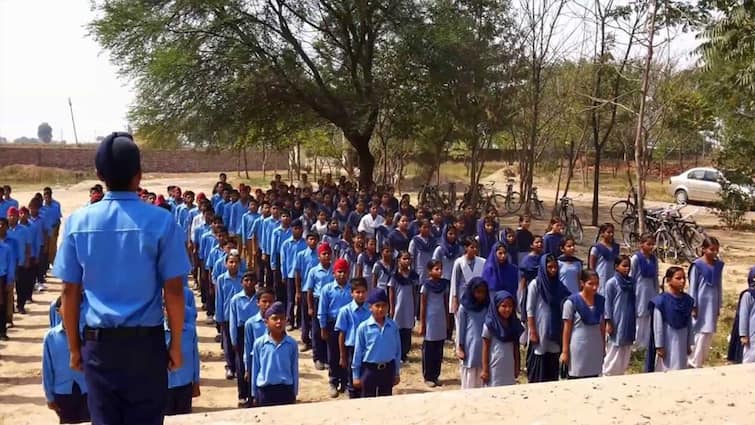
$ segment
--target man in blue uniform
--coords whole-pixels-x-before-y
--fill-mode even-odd
[[[176,370],[182,366],[181,339],[185,311],[183,281],[190,267],[184,244],[183,234],[168,211],[141,202],[136,193],[142,176],[139,150],[128,133],[112,133],[100,145],[94,158],[98,177],[105,182],[108,192],[102,200],[76,212],[68,219],[53,271],[63,282],[63,321],[65,329],[79,329],[80,302],[83,291],[88,303],[84,316],[83,345],[76,331],[67,333],[73,369],[84,371],[92,422],[96,424],[162,424],[168,386],[166,370]],[[164,298],[171,338],[166,348],[162,299]]]

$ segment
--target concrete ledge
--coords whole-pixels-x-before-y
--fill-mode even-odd
[[[741,365],[663,373],[645,374],[516,386],[463,391],[435,392],[365,400],[345,400],[277,407],[227,411],[168,418],[166,424],[218,425],[248,423],[313,425],[392,424],[448,424],[465,425],[499,423],[532,424],[659,424],[663,425],[699,423],[714,424],[755,424],[755,365]]]

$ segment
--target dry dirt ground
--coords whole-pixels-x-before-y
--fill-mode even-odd
[[[47,292],[34,295],[34,304],[28,308],[29,314],[15,317],[15,326],[9,330],[10,342],[0,343],[0,424],[54,423],[56,416],[46,408],[41,382],[41,340],[48,327],[48,306],[60,293],[60,284],[53,278]],[[201,314],[198,326],[201,359],[201,396],[194,401],[194,412],[208,412],[236,408],[235,381],[224,380],[222,354],[219,344],[214,342],[215,328],[203,321],[205,315]],[[747,269],[755,263],[755,253],[751,250],[755,242],[755,234],[714,230],[710,233],[722,241],[722,256],[727,264],[725,271],[725,289],[731,297],[745,285]],[[408,367],[402,368],[402,380],[395,392],[401,394],[436,392],[459,388],[458,371],[450,346],[446,347],[441,379],[443,386],[431,390],[424,385],[421,375],[420,338],[415,337]],[[305,353],[301,359],[301,380],[299,402],[327,401],[327,373],[315,370],[311,361],[311,353]],[[142,187],[164,192],[166,185],[175,184],[198,191],[207,191],[213,184],[216,173],[185,175],[146,175]],[[89,188],[94,182],[86,181],[72,186],[55,188],[55,196],[62,204],[65,216],[86,202]],[[579,215],[587,222],[590,195],[573,193]],[[701,207],[697,218],[704,226],[717,224],[716,218]],[[617,198],[601,199],[601,217],[608,220],[608,208]],[[14,193],[15,199],[28,200],[34,192],[20,190]],[[723,360],[721,350],[713,352],[710,364],[721,364]],[[546,221],[536,221],[533,226],[534,232],[541,232],[545,228]],[[595,228],[586,228],[586,241],[594,238]],[[504,217],[504,224],[514,226],[516,217]],[[540,187],[541,196],[553,191],[548,187]],[[577,255],[584,256],[588,246],[581,246]],[[503,189],[504,179],[499,179],[499,189]],[[490,178],[497,179],[501,174],[495,174]],[[298,340],[298,331],[291,335]],[[728,317],[730,322],[732,313],[728,311]],[[729,311],[734,307],[727,305]]]

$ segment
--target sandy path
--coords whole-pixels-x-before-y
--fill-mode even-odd
[[[41,384],[41,340],[48,326],[48,304],[59,295],[60,285],[53,279],[48,292],[34,295],[35,303],[28,308],[29,314],[25,316],[16,315],[14,328],[9,331],[10,343],[0,343],[0,424],[52,423],[56,419],[53,413],[46,409]],[[222,353],[218,344],[214,342],[215,328],[203,322],[204,315],[200,314],[198,328],[202,361],[201,380],[202,395],[195,402],[195,412],[206,412],[236,408],[235,381],[224,380]],[[722,240],[723,254],[727,261],[725,278],[727,290],[733,291],[744,286],[746,272],[755,261],[755,253],[751,248],[755,240],[754,234],[715,231],[710,232]],[[400,394],[435,392],[459,388],[458,371],[452,358],[451,346],[446,346],[442,378],[444,386],[430,390],[422,383],[421,370],[420,339],[415,337],[409,365],[402,369],[402,382],[395,391]],[[327,400],[327,374],[313,368],[310,353],[304,353],[301,362],[301,386],[299,400],[303,402]],[[216,177],[215,173],[187,175],[146,175],[142,186],[163,192],[168,184],[177,184],[185,189],[191,188],[198,192],[211,187]],[[55,188],[55,197],[63,204],[64,216],[84,204],[93,181],[87,181],[65,188]],[[580,216],[587,221],[590,196],[573,192]],[[445,398],[433,404],[423,404],[429,412],[440,408],[451,410],[451,406],[444,406]],[[616,199],[606,197],[601,205],[603,218],[608,218],[607,208]],[[716,218],[704,212],[698,218],[704,224],[715,224]],[[33,192],[20,190],[13,195],[18,199],[25,200],[32,196]],[[534,223],[533,230],[540,233],[544,227],[544,221]],[[537,390],[528,386],[514,391],[518,394]],[[504,224],[513,226],[516,221],[514,217],[505,217]],[[587,228],[586,241],[594,237],[594,229]],[[587,248],[581,246],[578,255],[584,256]],[[541,187],[541,194],[548,194],[547,188]],[[299,340],[298,331],[291,335]]]

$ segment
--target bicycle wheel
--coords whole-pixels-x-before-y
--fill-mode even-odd
[[[682,223],[680,231],[684,242],[688,247],[690,258],[690,262],[694,261],[698,257],[702,256],[702,244],[706,236],[703,230],[699,226],[686,223]]]
[[[520,210],[522,205],[522,201],[519,193],[514,191],[510,195],[505,197],[505,208],[508,213],[513,214]]]
[[[543,219],[544,215],[544,209],[543,202],[537,199],[533,200],[532,199],[531,212],[532,216],[536,219]]]
[[[630,216],[634,214],[635,208],[632,204],[625,200],[614,203],[610,209],[610,214],[613,221],[620,224],[625,217]]]
[[[676,264],[680,262],[680,251],[674,240],[673,236],[665,229],[661,229],[656,234],[656,255],[659,260],[666,263]]]
[[[568,220],[567,233],[572,237],[573,237],[576,243],[579,244],[583,241],[584,233],[583,227],[580,220],[576,215],[572,215],[569,221]]]
[[[639,234],[637,218],[633,216],[627,216],[622,220],[621,224],[622,238],[625,245],[631,249],[637,246],[637,244],[639,241]]]
[[[506,199],[504,195],[496,193],[490,197],[489,202],[492,206],[496,208],[497,214],[500,217],[504,215],[507,210],[506,205]]]

